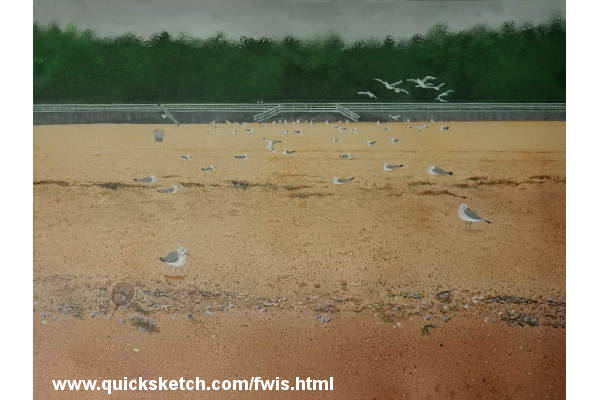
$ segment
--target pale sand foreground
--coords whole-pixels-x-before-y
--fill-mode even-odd
[[[527,398],[564,397],[565,197],[565,124],[560,122],[449,123],[451,131],[441,132],[437,123],[420,133],[405,124],[352,123],[342,135],[330,125],[289,125],[285,128],[305,130],[303,135],[281,135],[284,127],[258,124],[166,127],[166,142],[153,143],[151,125],[38,126],[34,128],[35,189],[34,266],[36,381],[39,398],[52,398],[48,379],[64,377],[118,377],[140,371],[145,375],[209,374],[214,375],[312,375],[311,365],[322,375],[335,376],[338,398],[450,398]],[[159,256],[181,244],[191,253],[184,281],[165,280]],[[106,321],[111,287],[122,279],[136,286],[136,307],[118,311],[114,321]],[[455,210],[463,201],[494,223],[465,232]],[[158,322],[161,332],[145,334],[120,321],[142,311]],[[263,137],[284,141],[279,147],[298,151],[290,156],[265,151]],[[538,327],[509,326],[503,319],[517,320],[520,315],[535,316]],[[456,172],[454,177],[433,177],[424,171],[433,164]],[[185,185],[176,195],[160,195],[154,188],[177,183]],[[160,181],[148,187],[131,180],[151,173]],[[451,304],[437,301],[436,292],[454,288]],[[356,176],[354,183],[331,185],[332,176]],[[384,161],[406,165],[396,172],[383,172]],[[482,364],[493,346],[498,352],[493,367]],[[140,341],[152,347],[137,354],[126,351]],[[164,365],[162,359],[173,352],[183,358]],[[314,320],[315,313],[333,318],[328,324]],[[212,369],[196,358],[208,352]],[[421,335],[422,326],[435,324],[431,335]],[[437,367],[452,369],[450,374],[430,374]],[[340,152],[353,152],[353,160],[338,159]],[[233,154],[247,152],[248,160],[234,160]],[[256,134],[231,133],[252,126]],[[211,163],[218,168],[212,173],[199,171]],[[516,351],[525,342],[530,354]],[[399,137],[399,144],[390,144],[389,137]],[[237,335],[254,338],[244,344]],[[193,155],[190,161],[181,160],[181,154]],[[239,346],[222,352],[219,346]],[[464,356],[468,364],[453,364]],[[489,341],[473,338],[489,334]],[[362,370],[364,380],[353,379]],[[366,140],[379,141],[369,148]],[[223,341],[211,342],[212,334]],[[413,368],[410,378],[404,368]]]

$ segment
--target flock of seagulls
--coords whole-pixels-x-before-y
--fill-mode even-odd
[[[159,258],[161,262],[172,269],[181,271],[186,262],[189,255],[184,247],[180,247]],[[491,223],[488,219],[481,217],[464,203],[458,207],[458,217],[465,222],[465,229],[470,230],[473,223],[485,222]],[[451,176],[455,173],[435,165],[431,165],[426,170],[431,176]],[[262,139],[265,143],[265,149],[270,152],[278,153],[276,146],[283,144],[283,140],[270,139],[263,137]],[[179,191],[182,185],[175,184],[171,186],[156,189],[159,194],[173,194]],[[338,185],[346,184],[354,181],[355,176],[345,177],[334,176],[331,184]],[[133,179],[136,183],[151,184],[158,182],[156,175],[151,175]],[[387,172],[395,171],[403,168],[405,164],[384,162],[383,170]],[[164,142],[165,132],[161,129],[155,129],[153,133],[155,142]],[[429,81],[435,78],[429,76],[422,79],[414,79],[417,85],[430,87]],[[303,134],[302,129],[284,129],[281,134]],[[353,154],[347,152],[338,154],[339,159],[346,160],[353,160]],[[402,81],[391,83],[382,80],[378,80],[388,88],[396,88]],[[430,127],[428,123],[409,127],[421,132]],[[332,127],[340,133],[344,133],[348,128],[341,125],[342,121]],[[216,170],[216,166],[211,164],[201,168],[202,172],[211,172]],[[232,156],[238,160],[248,160],[248,154],[242,153]],[[288,156],[297,152],[284,147],[280,154]],[[186,154],[180,156],[185,162],[191,160],[192,155]],[[401,141],[396,137],[389,138],[390,144],[396,144]],[[366,145],[370,147],[377,144],[377,140],[367,140]],[[443,132],[451,128],[446,125],[442,125],[439,130]],[[392,120],[399,120],[402,116],[396,115],[389,115]],[[250,134],[255,133],[253,129],[248,128],[244,130]],[[331,142],[338,143],[338,138],[334,135]],[[358,128],[354,127],[351,132],[358,133]],[[215,122],[213,122],[213,127],[219,130]],[[377,121],[376,125],[381,125],[381,121]],[[300,123],[300,121],[292,121],[292,123]],[[325,121],[325,125],[329,125],[329,121]],[[390,128],[384,127],[388,133]],[[435,90],[439,90],[440,85]],[[231,132],[236,133],[235,129]]]
[[[405,82],[411,82],[415,84],[414,88],[425,89],[430,89],[439,92],[446,84],[442,82],[436,86],[430,81],[434,81],[438,78],[429,75],[423,78],[411,78],[391,83],[379,78],[374,78],[374,80],[382,84],[387,89],[392,91],[397,94],[402,93],[409,95],[411,93],[406,89],[398,86]],[[447,102],[446,97],[455,91],[453,90],[447,90],[435,97],[434,100],[441,102]],[[378,98],[372,91],[358,91],[357,94],[366,96],[377,101]],[[396,119],[397,116],[391,117]]]

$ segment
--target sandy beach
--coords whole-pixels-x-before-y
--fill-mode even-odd
[[[114,379],[126,376],[200,376],[209,379],[237,379],[253,376],[335,378],[334,393],[202,392],[207,398],[474,399],[563,399],[565,387],[565,122],[480,122],[435,124],[421,131],[410,127],[422,123],[342,123],[343,132],[326,124],[110,125],[34,126],[34,379],[37,399],[105,398],[102,392],[55,392],[50,379]],[[135,287],[134,301],[111,319],[110,289],[121,281]],[[158,258],[183,245],[191,255],[179,278],[174,279]],[[197,392],[118,392],[110,398],[199,398]],[[463,202],[493,223],[476,225],[468,232],[456,213]],[[157,332],[148,332],[131,322],[138,315],[156,322]],[[265,150],[265,138],[283,141],[274,148],[295,150],[290,156]],[[454,172],[454,176],[432,176],[425,171],[432,164]],[[174,194],[160,194],[155,189],[181,183],[182,189]],[[159,181],[148,186],[132,179],[155,174]],[[167,135],[163,143],[154,142],[152,131],[162,127]],[[332,185],[333,176],[356,178],[345,185]],[[397,171],[383,171],[384,162],[405,165]],[[283,135],[283,129],[302,129],[303,134]],[[340,153],[352,153],[352,160],[339,159]],[[245,161],[233,158],[240,152],[249,155]],[[216,171],[200,171],[212,163]]]

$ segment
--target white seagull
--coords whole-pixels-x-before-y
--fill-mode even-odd
[[[447,102],[447,100],[446,100],[441,97],[445,97],[449,94],[455,91],[453,90],[448,90],[438,95],[435,99],[436,100],[442,102]]]
[[[430,84],[426,85],[426,88],[433,89],[437,91],[439,91],[441,87],[445,85],[445,83],[442,83],[437,86],[432,85],[434,84]]]
[[[338,157],[342,159],[352,159],[352,157],[353,157],[351,153],[343,153],[338,156]]]
[[[165,188],[161,188],[157,189],[157,192],[165,194],[172,194],[178,192],[181,187],[181,185],[177,184],[173,185],[173,186]]]
[[[392,171],[403,167],[403,164],[396,164],[384,163],[383,168],[386,171]]]
[[[411,79],[407,79],[407,81],[413,82],[416,84],[415,87],[425,88],[429,88],[429,85],[431,84],[426,83],[430,80],[435,80],[436,78],[432,76],[426,76],[425,78],[421,79],[417,78]]]
[[[337,177],[333,177],[333,184],[344,184],[352,181],[353,179],[354,181],[354,177],[345,178]]]
[[[398,81],[394,83],[390,83],[381,79],[377,78],[373,79],[383,84],[387,89],[396,91],[398,89],[395,87],[403,82],[403,80]]]
[[[191,155],[187,154],[186,155],[182,155],[181,158],[185,160],[189,160],[191,159]]]
[[[215,166],[211,164],[210,166],[203,168],[201,168],[201,171],[206,172],[215,171],[216,169],[216,167]]]
[[[278,140],[269,140],[264,138],[262,139],[267,141],[267,143],[265,147],[268,150],[272,152],[276,152],[276,151],[273,146],[276,144],[282,143],[282,141]]]
[[[428,169],[428,173],[432,175],[439,176],[450,176],[455,174],[451,171],[448,171],[443,169],[436,166],[430,166]]]
[[[424,129],[425,129],[429,126],[427,125],[416,125],[408,127],[410,128],[414,128],[418,130],[420,132]]]
[[[188,254],[185,248],[180,246],[175,251],[169,252],[165,257],[159,257],[160,261],[174,269],[180,269],[186,264]]]
[[[152,175],[141,178],[134,178],[135,183],[136,182],[145,183],[153,183],[157,181],[157,180],[156,176]]]
[[[390,143],[393,144],[398,143],[399,141],[399,139],[394,137],[392,138],[390,138]]]
[[[367,145],[370,146],[372,146],[376,144],[378,142],[374,141],[367,141]]]
[[[376,99],[377,99],[377,97],[376,95],[369,91],[360,91],[356,93],[360,95],[365,95],[371,98]]]
[[[465,229],[470,229],[473,222],[477,223],[482,222],[491,223],[491,221],[481,217],[468,207],[468,205],[464,203],[459,205],[458,211],[458,215],[461,220],[465,221],[466,225],[465,224]]]

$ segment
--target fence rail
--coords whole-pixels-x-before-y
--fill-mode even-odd
[[[566,113],[566,103],[371,103],[223,103],[201,104],[176,103],[166,104],[33,104],[34,123],[116,123],[125,122],[154,123],[166,120],[177,124],[181,123],[207,122],[205,120],[228,119],[260,122],[271,119],[279,114],[314,114],[321,114],[321,118],[331,114],[336,114],[346,119],[354,121],[362,120],[389,119],[393,116],[401,115],[407,118],[444,118],[450,120],[498,120],[525,119],[542,120],[549,119],[564,120]]]
[[[177,113],[207,111],[240,112],[263,112],[268,111],[278,106],[291,111],[304,111],[308,112],[331,111],[338,105],[355,113],[360,112],[403,111],[434,111],[438,110],[449,111],[479,111],[483,110],[490,111],[504,110],[517,111],[566,111],[565,103],[265,103],[261,104],[243,103],[227,104],[229,103],[197,104],[171,103],[173,104],[161,104],[171,112]],[[116,111],[162,112],[163,108],[157,104],[33,104],[33,112],[83,112]]]

